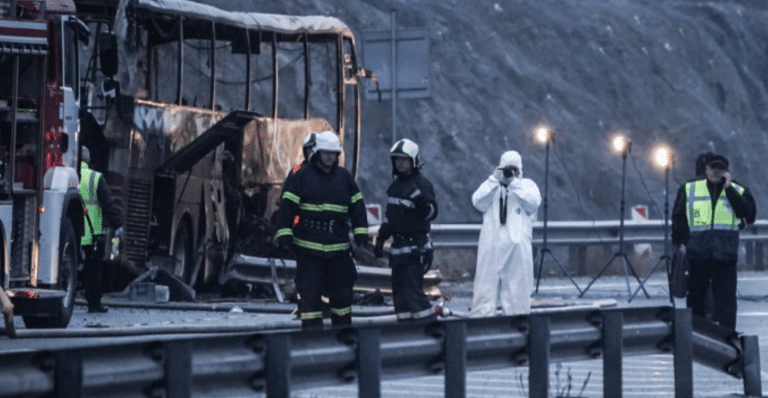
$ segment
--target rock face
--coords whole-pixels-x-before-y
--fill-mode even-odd
[[[357,35],[360,54],[362,31],[389,29],[391,8],[396,10],[400,28],[428,28],[430,45],[430,98],[400,100],[396,122],[398,134],[418,142],[425,165],[423,173],[434,182],[440,208],[439,223],[478,222],[482,219],[469,200],[473,191],[492,171],[504,150],[515,149],[523,155],[524,174],[544,188],[545,150],[532,136],[536,126],[545,122],[557,135],[550,154],[549,197],[549,220],[618,219],[623,158],[611,150],[610,138],[619,131],[634,141],[627,162],[626,205],[647,204],[651,218],[661,218],[664,206],[664,173],[652,163],[652,152],[657,144],[666,144],[675,152],[677,161],[670,175],[670,203],[679,185],[694,174],[694,157],[707,150],[722,153],[730,159],[732,175],[751,189],[758,203],[758,219],[768,207],[768,188],[764,182],[762,165],[768,145],[768,58],[766,54],[768,6],[756,1],[558,0],[460,1],[298,0],[288,1],[208,0],[204,2],[229,10],[308,15],[330,15],[342,19]],[[390,102],[365,101],[359,184],[368,203],[384,203],[392,172],[388,152],[391,142]]]

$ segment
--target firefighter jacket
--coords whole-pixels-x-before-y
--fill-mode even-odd
[[[379,229],[379,239],[385,240],[394,235],[401,235],[407,237],[425,236],[430,230],[430,222],[436,218],[438,213],[438,208],[435,198],[433,185],[416,170],[408,175],[398,175],[387,191],[388,200],[385,215],[385,221]]]
[[[309,164],[308,163],[306,160],[294,166],[289,172],[287,176],[287,178],[298,172],[301,168]]]
[[[81,239],[81,246],[87,246],[93,244],[93,236],[103,234],[103,220],[105,215],[110,226],[114,228],[120,228],[122,225],[122,218],[121,211],[118,205],[112,197],[108,186],[101,172],[92,170],[86,162],[81,162],[81,174],[80,193],[86,207],[87,216],[84,216],[84,234]]]
[[[703,178],[688,182],[679,188],[673,209],[672,230],[672,240],[675,245],[686,244],[689,261],[712,259],[727,261],[736,261],[738,252],[739,228],[740,219],[754,220],[756,211],[753,197],[747,188],[733,182],[726,188],[719,184],[714,184]]]
[[[309,254],[326,257],[336,256],[350,249],[350,224],[354,235],[368,236],[368,229],[365,205],[361,194],[350,173],[345,169],[335,166],[328,172],[323,171],[314,162],[301,168],[286,181],[281,200],[277,222],[278,230],[275,237],[292,236],[295,249]]]

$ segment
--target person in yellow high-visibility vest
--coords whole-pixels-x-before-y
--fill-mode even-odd
[[[88,304],[88,313],[106,313],[109,309],[101,303],[102,293],[102,269],[106,248],[106,240],[103,229],[105,217],[109,226],[115,229],[121,228],[123,222],[120,208],[111,195],[109,188],[102,174],[90,168],[90,153],[87,147],[82,147],[81,154],[80,185],[80,193],[86,207],[86,214],[84,218],[84,233],[81,239],[81,244],[84,254],[84,267],[83,271],[84,277],[85,297]]]
[[[748,223],[754,223],[756,212],[754,198],[747,188],[733,181],[729,169],[729,162],[724,156],[716,154],[708,157],[705,171],[706,175],[687,182],[680,187],[674,204],[672,216],[672,243],[680,248],[685,255],[689,265],[688,292],[686,303],[692,310],[693,314],[701,317],[705,316],[705,297],[710,283],[714,300],[714,312],[711,320],[735,330],[737,304],[736,299],[737,277],[736,267],[739,241],[739,224],[743,218]]]

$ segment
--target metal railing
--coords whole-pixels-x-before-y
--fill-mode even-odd
[[[619,244],[619,219],[608,221],[548,221],[547,242],[549,246],[569,246],[569,248],[583,248],[587,246]],[[481,224],[434,224],[430,234],[435,248],[476,248],[478,240]],[[754,264],[755,270],[764,270],[763,246],[768,240],[768,220],[757,220],[753,226],[740,232],[740,242],[747,247],[747,263]],[[651,220],[640,222],[628,220],[624,222],[624,242],[629,244],[642,243],[662,244],[664,240],[663,224],[662,220]],[[532,241],[533,245],[541,245],[543,240],[543,222],[534,222],[533,227],[533,234]],[[579,270],[584,269],[580,263]]]
[[[619,220],[613,221],[548,221],[547,237],[549,246],[568,246],[575,254],[577,265],[577,275],[586,275],[586,246],[617,244],[619,239]],[[253,283],[273,283],[277,292],[280,286],[295,277],[295,261],[256,257],[235,254],[218,281],[223,283],[232,278]],[[434,224],[432,228],[431,237],[436,248],[476,248],[481,224]],[[754,264],[755,270],[763,270],[763,244],[768,241],[768,220],[759,220],[749,229],[741,231],[740,240],[747,248],[747,263]],[[638,243],[664,243],[663,225],[661,220],[652,220],[643,222],[625,221],[624,242],[629,244]],[[391,291],[391,269],[358,264],[357,269],[358,274],[355,289],[359,291],[379,290],[387,293]],[[430,271],[424,277],[424,287],[428,295],[435,297],[440,295],[439,284],[443,279],[438,271]],[[533,226],[533,245],[541,245],[543,238],[543,223],[537,221]]]
[[[376,325],[306,332],[284,331],[211,337],[171,338],[96,346],[76,346],[55,350],[29,350],[0,354],[0,397],[75,397],[90,396],[133,397],[137,396],[179,398],[194,397],[248,396],[289,397],[292,390],[357,383],[359,397],[379,398],[382,380],[445,374],[445,396],[452,398],[466,397],[466,371],[493,368],[529,366],[529,397],[545,398],[549,391],[549,362],[603,358],[603,396],[620,398],[622,390],[622,357],[669,352],[674,355],[675,392],[677,397],[692,397],[692,364],[694,360],[737,377],[743,377],[745,394],[762,396],[757,336],[741,336],[718,326],[692,322],[690,310],[664,307],[600,310],[565,311],[527,316],[453,320],[441,322]]]
[[[237,253],[232,258],[218,281],[223,285],[229,278],[254,283],[272,283],[277,291],[280,285],[294,280],[296,271],[296,260],[249,256]],[[364,265],[356,265],[357,277],[354,289],[361,292],[378,290],[385,293],[391,293],[391,269]],[[440,291],[438,286],[442,280],[442,275],[436,269],[425,274],[423,282],[425,293],[431,297],[440,297]]]

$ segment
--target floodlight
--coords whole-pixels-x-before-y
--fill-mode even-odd
[[[625,137],[621,135],[616,135],[613,140],[613,146],[616,151],[621,154],[626,154],[629,150],[631,146],[631,141]]]
[[[541,142],[542,143],[548,143],[553,140],[554,136],[553,132],[548,128],[545,126],[540,126],[536,131],[535,133],[537,140]]]
[[[634,269],[625,251],[624,238],[625,189],[626,181],[626,173],[627,155],[630,153],[631,141],[622,135],[616,135],[613,140],[613,148],[622,155],[621,193],[619,227],[618,233],[619,237],[618,250],[597,275],[587,286],[581,293],[579,297],[583,297],[594,283],[605,271],[615,259],[620,259],[630,301],[633,298],[628,271],[631,272],[648,298],[650,297],[648,293]]]
[[[546,149],[545,164],[545,178],[543,202],[543,242],[535,259],[533,264],[538,265],[538,272],[536,280],[536,285],[535,292],[538,293],[539,285],[543,268],[545,255],[548,253],[581,294],[582,291],[574,279],[573,279],[568,271],[551,251],[547,245],[548,217],[548,187],[549,165],[549,159],[550,145],[554,140],[554,133],[547,127],[542,125],[538,127],[535,133],[537,140],[544,144]]]
[[[674,154],[667,146],[659,146],[654,153],[654,161],[665,171],[665,196],[664,219],[663,227],[664,239],[664,250],[663,254],[650,270],[644,279],[640,283],[638,288],[629,300],[631,302],[648,280],[657,268],[663,263],[665,266],[669,278],[671,267],[671,257],[669,253],[669,175],[671,166],[674,164],[675,158]],[[673,295],[670,289],[670,301],[674,304]]]
[[[657,165],[663,169],[669,168],[674,162],[674,154],[668,147],[664,146],[659,146],[655,152],[654,158]]]

